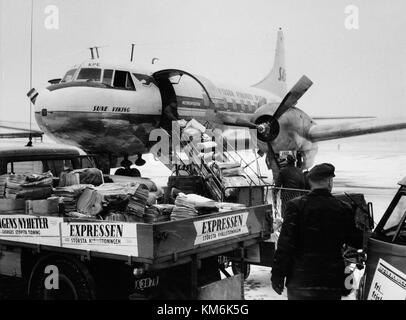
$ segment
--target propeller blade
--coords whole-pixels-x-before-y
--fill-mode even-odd
[[[227,119],[224,121],[223,122],[224,125],[233,126],[247,127],[248,128],[257,129],[257,125],[247,120],[239,118],[235,119]]]
[[[249,121],[244,119],[238,118],[236,121],[236,125],[239,126],[240,126],[256,129],[257,127],[258,126],[253,123]]]
[[[279,119],[283,114],[297,103],[297,102],[310,87],[312,86],[313,82],[308,78],[307,78],[304,74],[287,94],[282,101],[275,112],[273,116],[275,119]]]

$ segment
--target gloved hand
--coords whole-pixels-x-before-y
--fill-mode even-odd
[[[272,287],[275,292],[279,295],[282,295],[284,289],[284,285],[280,283],[276,283],[272,282]]]
[[[284,279],[280,279],[273,277],[271,277],[271,284],[274,291],[279,295],[281,295],[283,293],[284,289]]]

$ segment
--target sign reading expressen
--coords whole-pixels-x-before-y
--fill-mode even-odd
[[[115,223],[111,222],[89,223],[91,222],[82,223],[71,222],[69,223],[61,223],[62,237],[62,246],[66,247],[105,252],[138,256],[137,239],[137,235],[136,224],[126,223]]]
[[[222,217],[213,218],[196,221],[195,220],[194,224],[196,231],[196,238],[194,244],[200,244],[227,238],[248,233],[247,220],[249,212],[242,212],[240,213],[234,214]]]

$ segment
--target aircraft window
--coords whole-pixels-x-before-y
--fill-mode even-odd
[[[61,83],[68,82],[72,81],[73,79],[73,77],[77,69],[72,69],[68,71],[67,72],[61,81]]]
[[[100,81],[101,75],[101,69],[95,68],[82,68],[79,73],[77,79],[78,80],[96,81]]]
[[[120,88],[130,90],[135,90],[135,87],[133,81],[129,72],[124,71],[120,71],[116,70],[114,78],[114,87],[116,88]]]
[[[113,70],[111,69],[106,69],[105,71],[104,69],[103,80],[102,82],[107,85],[111,86],[113,75]]]

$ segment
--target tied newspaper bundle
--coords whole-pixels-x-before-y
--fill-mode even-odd
[[[135,188],[120,184],[111,183],[109,184],[105,184],[98,187],[89,187],[85,189],[79,198],[77,204],[77,208],[79,212],[86,215],[95,216],[103,213],[104,210],[106,214],[109,210],[116,211],[123,211],[126,209],[129,199],[129,195],[135,193]]]
[[[236,190],[231,187],[245,186],[249,186],[249,183],[247,179],[243,170],[242,169],[240,164],[235,162],[230,162],[222,163],[217,161],[213,161],[213,162],[209,164],[217,177],[221,182],[225,189],[225,196],[230,197],[234,195]]]
[[[76,185],[72,185],[64,187],[58,187],[54,188],[53,195],[60,198],[61,203],[63,203],[65,213],[66,212],[72,212],[77,211],[77,203],[78,199],[86,188],[93,187],[92,185],[88,184],[78,184]]]
[[[145,207],[147,206],[149,198],[149,191],[146,185],[134,183],[129,184],[109,183],[96,187],[87,187],[80,196],[77,202],[77,211],[81,214],[77,217],[92,217],[97,219],[101,217],[108,220],[117,219],[119,214],[127,215],[124,217],[119,218],[131,221],[135,221],[137,219],[132,219],[131,216],[142,218],[145,213]]]
[[[45,199],[51,196],[52,190],[53,176],[51,172],[47,172],[42,174],[25,174],[21,175],[15,174],[10,174],[2,175],[0,180],[1,182],[1,188],[3,197],[11,199],[21,199],[30,200]]]
[[[217,202],[216,205],[219,209],[219,212],[226,212],[230,211],[243,209],[247,207],[243,204],[227,202]]]
[[[90,184],[96,186],[98,186],[104,183],[104,180],[102,171],[96,168],[85,168],[83,169],[69,170],[62,172],[60,176],[59,187],[63,187],[72,185],[83,184]]]
[[[135,192],[130,195],[128,206],[128,213],[136,216],[140,218],[143,218],[145,214],[145,209],[148,203],[149,195],[149,191],[147,187],[143,184],[140,184],[135,187]]]
[[[169,221],[172,213],[175,206],[170,204],[153,204],[155,205],[148,206],[145,211],[145,214],[143,218],[144,222],[150,223],[152,222],[156,222]]]
[[[211,199],[195,194],[189,194],[179,193],[175,201],[175,206],[173,209],[171,216],[171,220],[176,220],[193,217],[200,215],[214,213],[219,211],[215,201]]]

